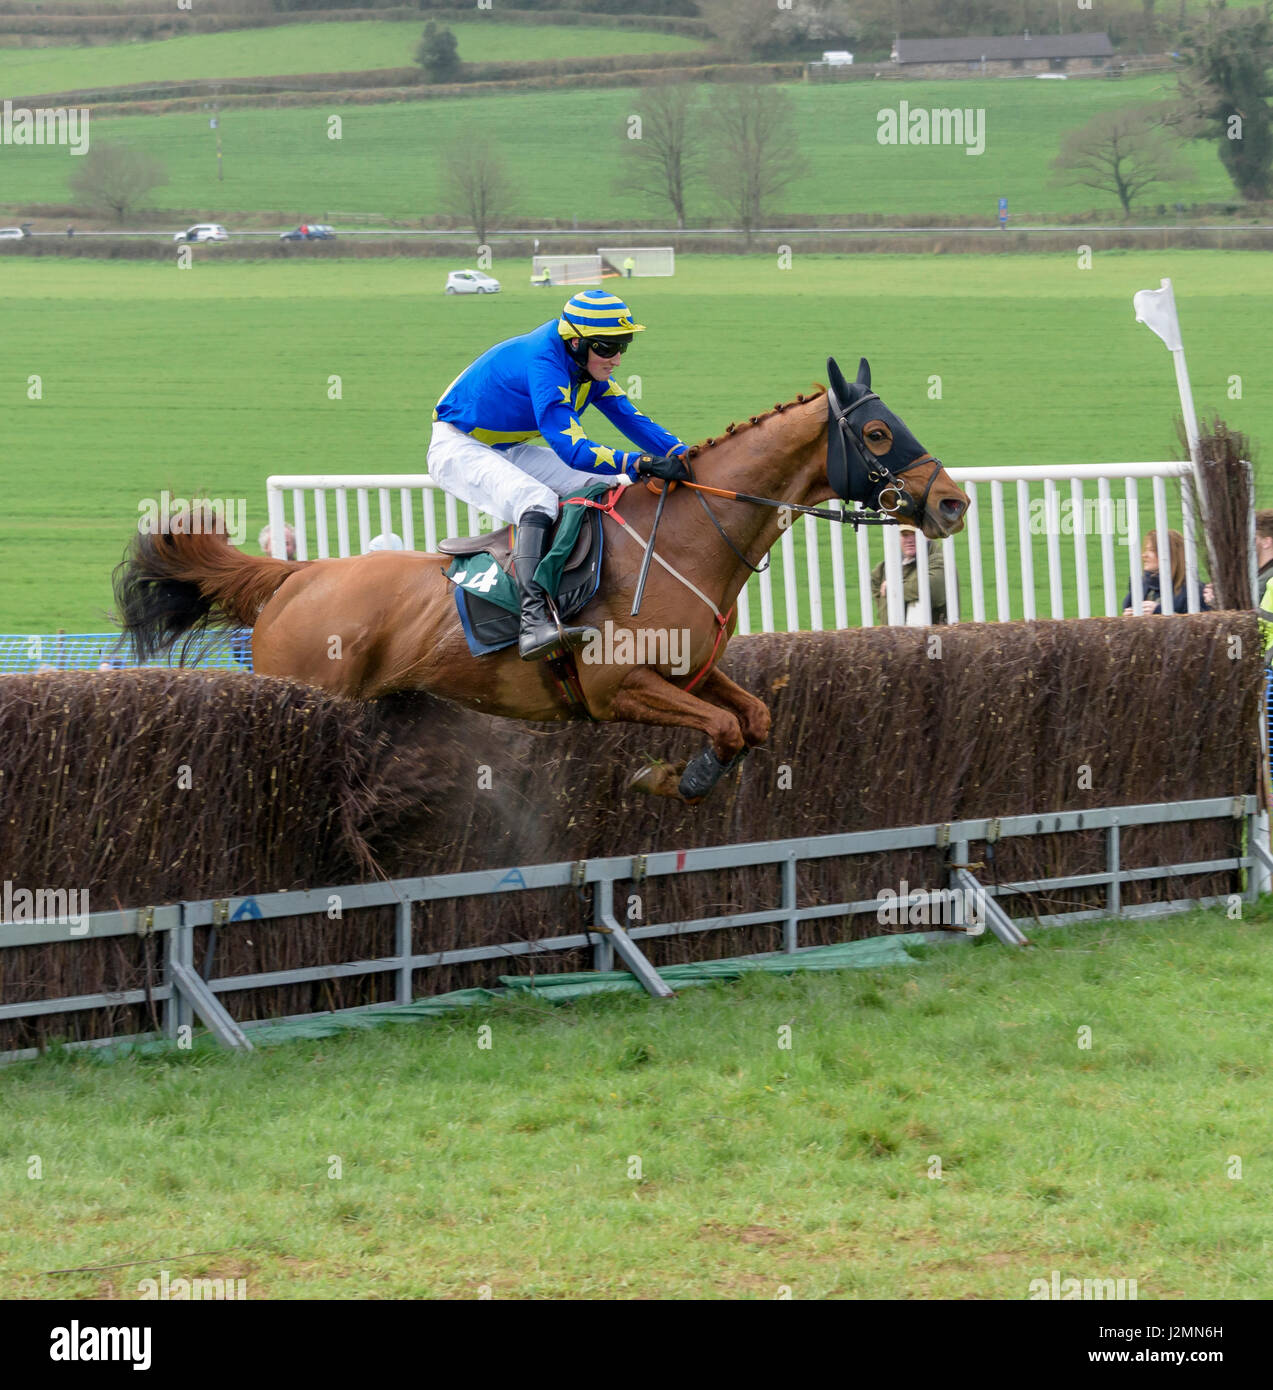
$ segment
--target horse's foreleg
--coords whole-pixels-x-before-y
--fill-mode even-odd
[[[738,717],[731,711],[679,689],[650,668],[633,669],[612,698],[607,715],[608,719],[671,727],[690,727],[708,734],[712,747],[691,765],[685,783],[681,779],[685,765],[661,765],[641,770],[629,785],[636,789],[659,795],[678,796],[692,802],[701,800],[745,746],[745,741]]]
[[[703,699],[731,711],[738,719],[746,746],[751,747],[764,743],[770,733],[771,713],[766,704],[713,667],[701,684],[700,691]]]

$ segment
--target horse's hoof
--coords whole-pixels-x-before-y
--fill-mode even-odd
[[[689,763],[678,787],[678,793],[687,804],[696,805],[706,798],[722,777],[738,767],[748,751],[745,745],[728,762],[722,763],[710,747]]]
[[[679,796],[679,783],[686,764],[682,762],[674,764],[654,762],[638,770],[630,779],[627,785],[628,791],[638,791],[648,794],[674,797]]]

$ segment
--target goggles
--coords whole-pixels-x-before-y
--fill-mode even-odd
[[[603,358],[610,358],[623,353],[631,345],[632,339],[630,335],[625,337],[597,338],[586,339],[585,344],[588,350]]]

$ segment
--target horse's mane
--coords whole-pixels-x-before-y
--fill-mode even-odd
[[[688,451],[688,456],[695,459],[702,450],[714,447],[725,439],[744,429],[761,424],[787,409],[824,396],[826,388],[816,383],[814,391],[808,394],[798,394],[793,400],[783,403],[776,403],[772,410],[749,417],[747,421],[739,423],[731,422],[726,426],[724,435],[708,438],[691,446]]]

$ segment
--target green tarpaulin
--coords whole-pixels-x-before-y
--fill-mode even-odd
[[[502,989],[473,988],[420,999],[406,1005],[387,1005],[249,1028],[246,1033],[255,1046],[303,1039],[319,1039],[395,1023],[410,1023],[431,1019],[517,995],[563,1004],[593,995],[608,993],[644,993],[644,987],[627,971],[520,976],[501,976]],[[676,991],[740,978],[753,973],[790,974],[799,972],[865,969],[917,962],[910,948],[927,944],[920,932],[841,943],[794,953],[708,961],[664,967],[656,972]],[[149,1040],[93,1049],[95,1059],[107,1061],[133,1052],[144,1054],[174,1050],[176,1045],[166,1040]]]

